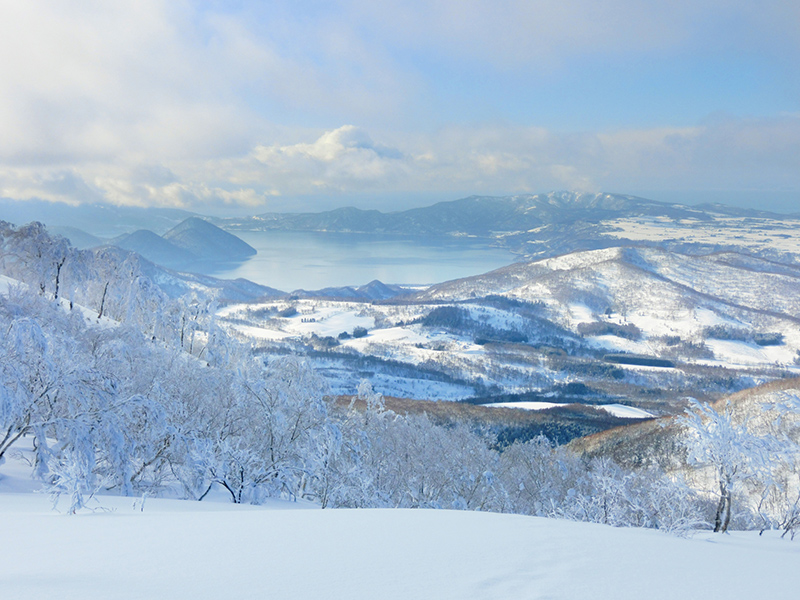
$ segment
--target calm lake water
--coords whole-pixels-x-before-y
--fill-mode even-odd
[[[312,290],[335,286],[359,286],[376,279],[389,284],[430,284],[483,273],[513,263],[516,256],[505,250],[490,246],[487,242],[460,238],[431,240],[426,238],[390,237],[375,235],[270,231],[260,232],[236,231],[236,235],[255,248],[259,252],[245,262],[234,265],[219,265],[205,272],[213,276],[228,279],[242,278],[285,291],[304,289]]]

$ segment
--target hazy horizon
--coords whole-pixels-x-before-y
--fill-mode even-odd
[[[73,226],[68,221],[68,213],[81,206],[94,205],[146,210],[150,208],[183,210],[190,213],[213,218],[242,218],[270,212],[281,213],[322,212],[343,208],[357,208],[363,210],[377,210],[384,213],[399,212],[410,209],[427,207],[442,202],[456,201],[474,195],[497,197],[511,196],[504,194],[419,194],[406,196],[397,194],[357,195],[328,197],[288,198],[259,209],[252,207],[220,206],[187,207],[153,206],[145,207],[120,205],[105,201],[77,204],[51,200],[0,198],[0,219],[20,224],[38,219],[46,224],[50,218],[55,226]],[[697,206],[708,204],[721,204],[732,207],[747,208],[788,215],[800,213],[800,193],[785,192],[715,191],[701,193],[668,191],[610,192],[661,202]],[[560,190],[548,190],[537,193],[542,194]]]

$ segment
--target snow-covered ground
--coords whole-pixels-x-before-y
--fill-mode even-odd
[[[616,403],[611,404],[597,405],[595,407],[606,411],[615,416],[622,418],[640,419],[643,418],[654,418],[653,414],[641,409]],[[524,401],[522,402],[505,402],[484,404],[483,406],[505,408],[514,408],[528,410],[540,410],[569,405],[565,403],[556,403],[543,401],[539,402],[535,401],[529,402]]]
[[[679,539],[660,532],[512,515],[436,510],[303,510],[288,502],[256,508],[228,504],[149,499],[141,511],[127,498],[101,498],[105,509],[69,516],[51,511],[48,498],[40,494],[0,494],[4,544],[0,544],[0,586],[3,598],[78,599],[206,598],[379,599],[607,599],[746,598],[795,599],[800,585],[800,543],[779,539],[775,534],[735,533],[728,535],[698,534],[692,539]]]
[[[529,410],[544,410],[557,407],[566,406],[569,404],[563,403],[556,403],[544,401],[532,401],[530,402],[525,401],[521,402],[501,402],[484,404],[483,406],[495,408],[511,408]]]
[[[723,535],[700,532],[687,540],[652,530],[614,528],[602,525],[515,515],[443,510],[356,509],[319,510],[310,504],[275,500],[259,507],[230,504],[219,494],[210,502],[100,496],[75,516],[52,509],[51,500],[30,477],[30,466],[25,461],[29,444],[25,440],[0,467],[0,520],[3,524],[3,542],[0,546],[0,597],[75,600],[238,598],[261,600],[265,598],[374,600],[567,599],[581,600],[758,598],[795,599],[800,585],[800,541],[781,540],[776,533],[739,532]]]
[[[712,221],[675,220],[664,217],[637,216],[606,221],[605,224],[613,229],[604,233],[606,236],[625,240],[657,242],[671,241],[722,246],[734,246],[756,250],[773,250],[791,253],[800,253],[800,245],[796,233],[797,222],[793,220],[770,219],[747,217],[726,217],[718,216]]]
[[[225,306],[218,314],[223,324],[266,349],[307,353],[315,366],[322,369],[334,393],[351,394],[361,377],[371,378],[376,389],[385,395],[432,399],[458,399],[494,395],[493,389],[512,394],[546,390],[575,381],[609,387],[617,397],[638,398],[636,386],[670,391],[690,385],[688,395],[705,393],[698,370],[721,366],[733,372],[728,381],[720,381],[727,391],[783,373],[800,375],[800,267],[731,252],[690,255],[656,249],[619,247],[581,252],[514,265],[487,274],[433,286],[412,300],[372,303],[313,298]],[[662,367],[615,363],[613,382],[601,362],[606,354],[627,353],[671,361]],[[366,336],[352,337],[355,328],[367,330]],[[559,358],[552,348],[562,350],[568,358]]]
[[[655,416],[653,414],[638,408],[615,403],[597,406],[600,408],[619,418],[630,418],[634,419],[645,418],[651,418]]]

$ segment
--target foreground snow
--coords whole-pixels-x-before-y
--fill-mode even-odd
[[[656,532],[520,516],[468,512],[421,510],[304,510],[292,503],[276,502],[266,508],[240,507],[228,504],[149,499],[140,512],[128,498],[102,498],[106,509],[70,517],[52,511],[46,494],[0,494],[4,544],[0,545],[0,580],[4,597],[70,598],[239,598],[348,599],[601,598],[796,598],[800,577],[800,544],[778,539],[775,535],[739,533],[724,536],[705,534],[686,540]]]

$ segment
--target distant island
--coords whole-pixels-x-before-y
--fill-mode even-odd
[[[236,236],[203,219],[196,217],[189,217],[161,236],[149,230],[143,229],[111,239],[109,243],[126,250],[136,252],[152,262],[169,268],[182,269],[191,269],[199,263],[216,262],[232,262],[244,260],[256,254],[256,250],[251,246]]]

